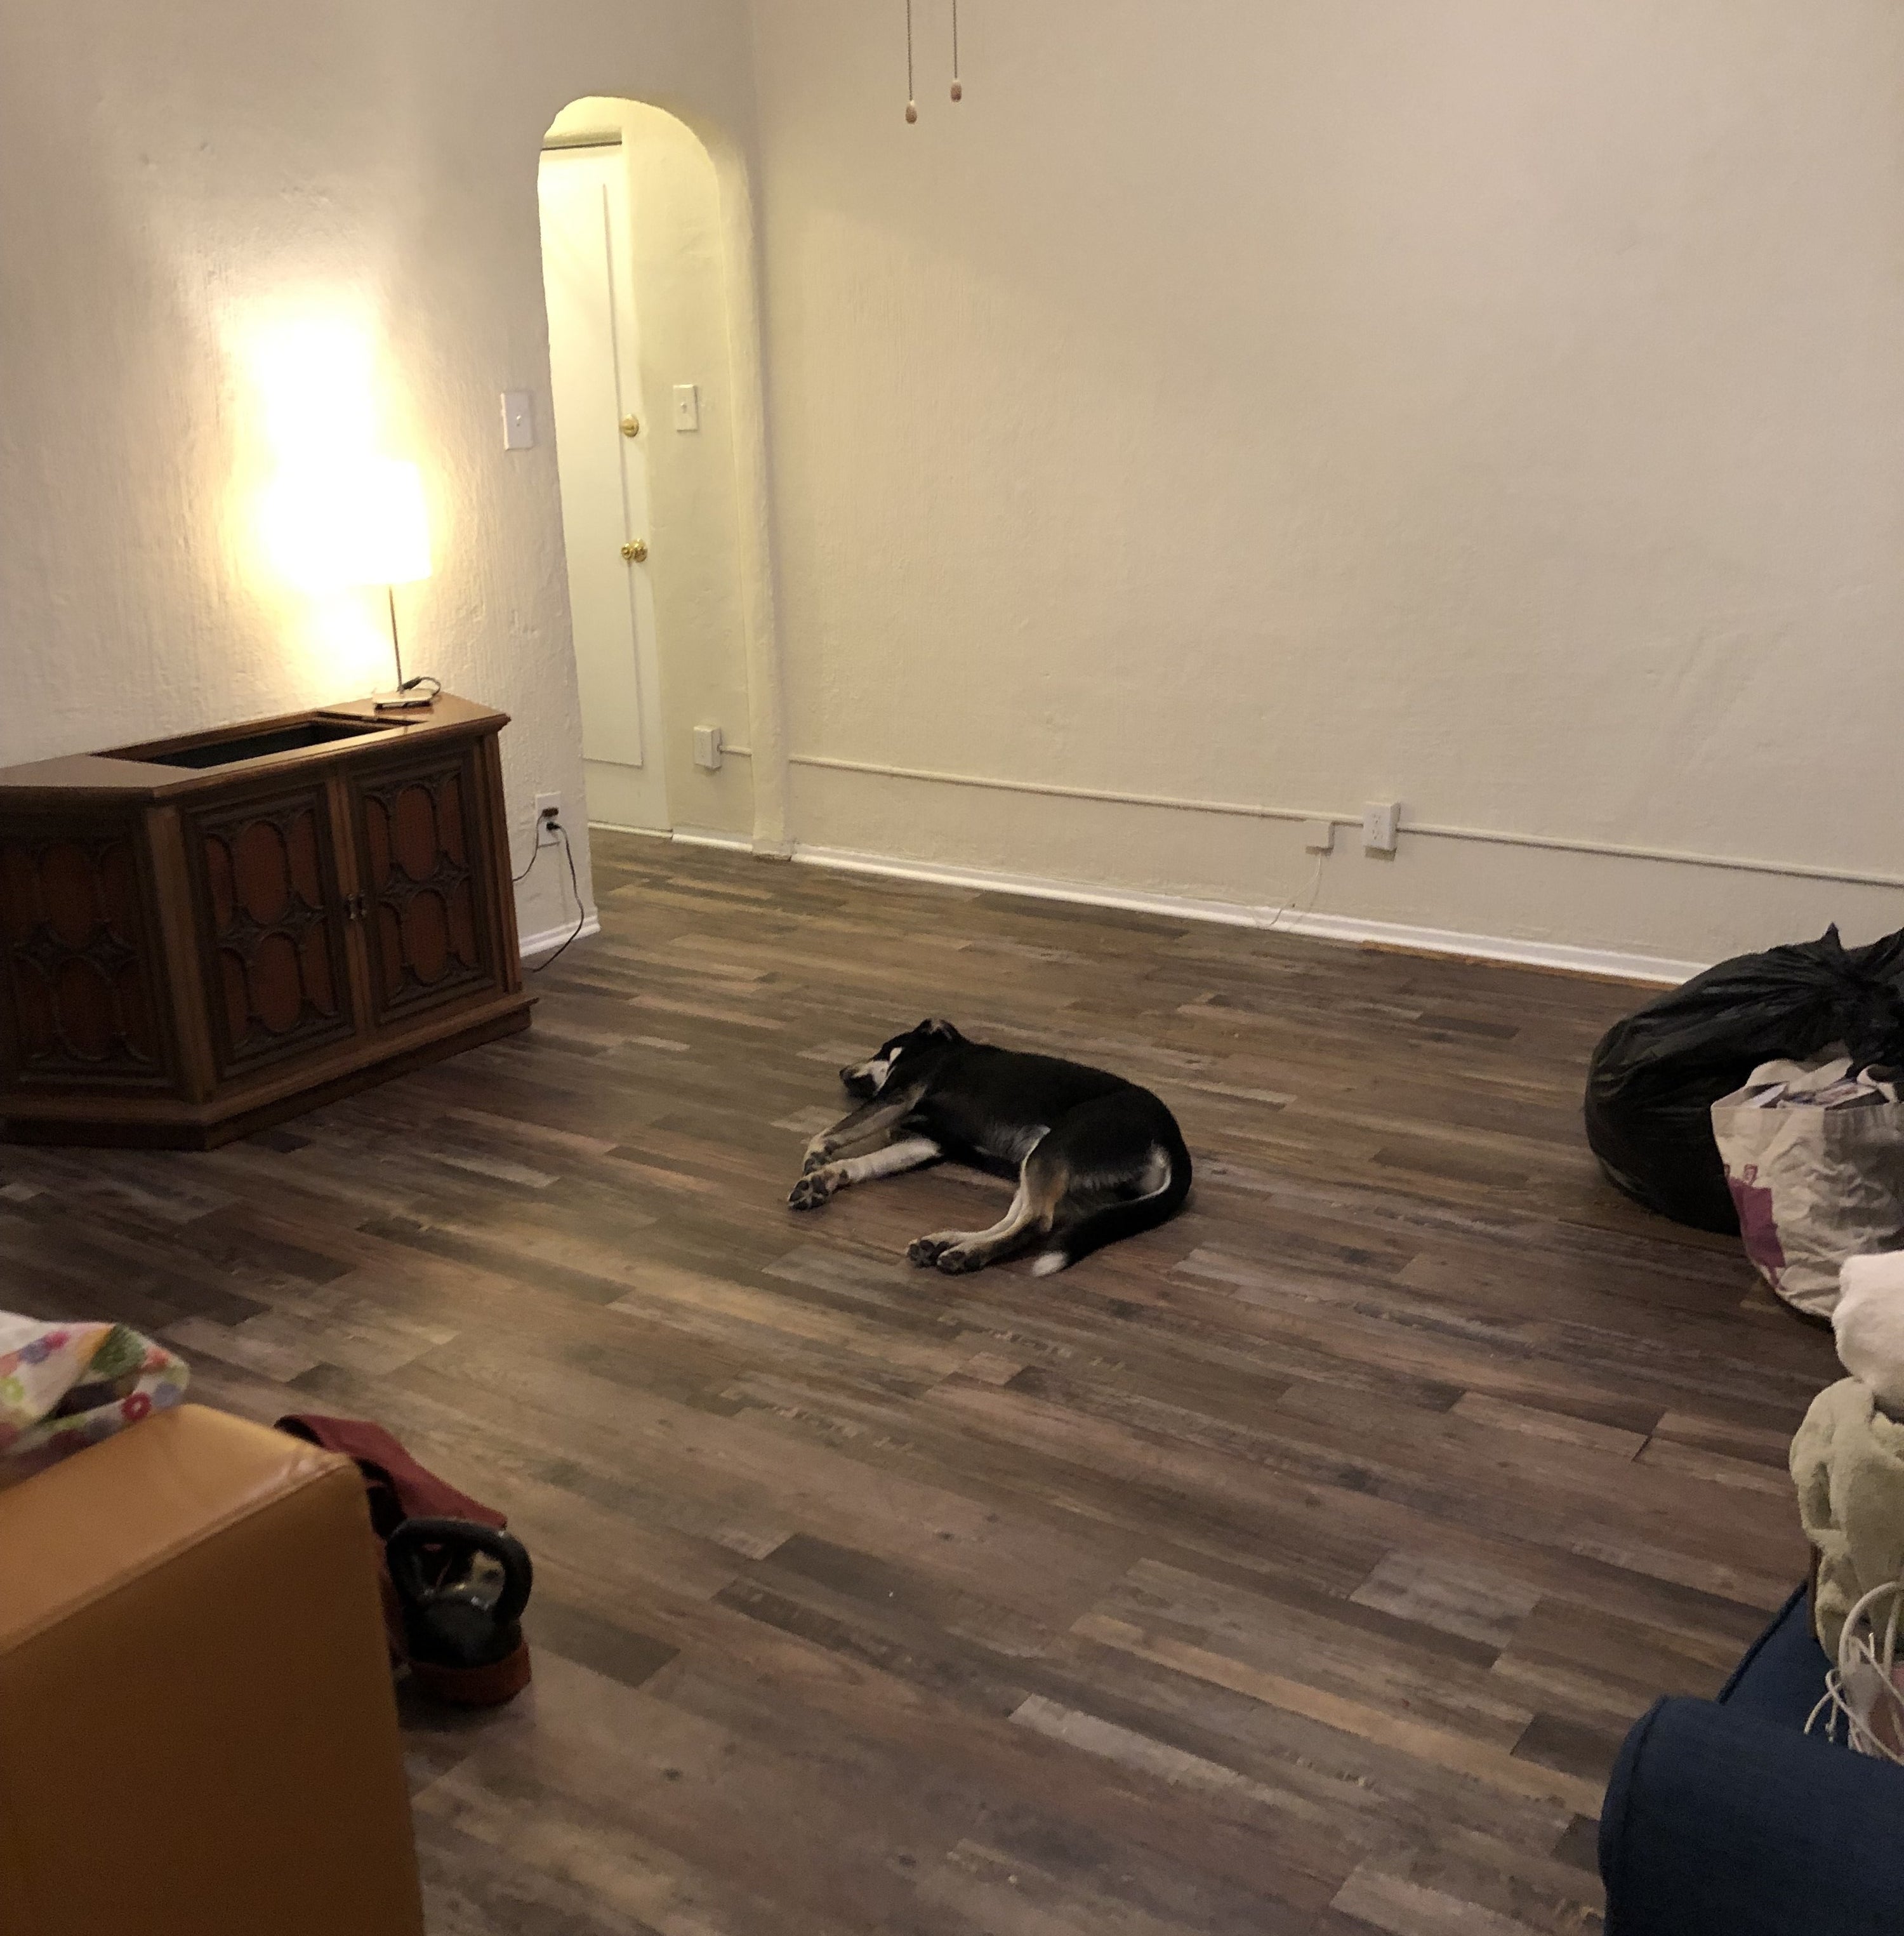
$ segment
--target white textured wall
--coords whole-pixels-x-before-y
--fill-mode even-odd
[[[944,0],[920,0],[922,122],[904,126],[897,0],[566,0],[531,13],[488,0],[138,8],[122,0],[9,0],[0,28],[0,761],[14,761],[333,697],[382,676],[373,602],[319,613],[262,571],[247,520],[261,472],[253,399],[234,346],[260,314],[346,304],[374,322],[394,449],[424,462],[437,527],[437,575],[404,599],[416,659],[516,716],[503,743],[518,841],[536,791],[582,794],[552,450],[500,452],[496,393],[546,381],[534,186],[536,143],[558,108],[585,93],[651,100],[715,138],[731,259],[758,80],[781,649],[761,546],[759,448],[739,449],[752,743],[771,749],[783,668],[793,754],[791,829],[808,843],[1265,906],[1308,888],[1292,824],[843,772],[798,757],[1235,804],[1344,812],[1389,795],[1417,824],[1892,875],[1901,804],[1893,744],[1904,626],[1904,14],[1887,0],[966,0],[967,100],[944,99]],[[1893,889],[1406,833],[1392,862],[1344,843],[1322,871],[1321,909],[1372,918],[1698,959],[1840,920],[1860,934],[1904,919]],[[772,845],[787,826],[778,761],[754,761],[760,834]],[[527,885],[524,930],[560,921],[547,867]]]
[[[274,582],[257,557],[249,512],[263,474],[255,397],[239,346],[260,317],[346,310],[370,319],[379,342],[390,447],[422,463],[435,523],[436,576],[403,596],[412,665],[514,715],[502,743],[515,839],[524,858],[535,794],[583,794],[550,417],[535,183],[539,138],[560,107],[590,92],[649,98],[744,149],[751,135],[750,52],[743,9],[720,0],[572,0],[530,10],[488,0],[318,0],[274,8],[219,0],[157,8],[123,0],[6,0],[0,29],[0,764],[340,697],[387,678],[372,597],[340,616]],[[533,452],[503,452],[497,397],[507,387],[537,390],[544,437]],[[560,926],[567,883],[546,861],[519,893],[524,933]]]
[[[756,5],[781,631],[788,669],[796,831],[807,842],[1264,905],[1309,891],[1299,829],[1286,823],[986,791],[800,764],[801,755],[1147,794],[1347,812],[1383,796],[1433,824],[1890,874],[1904,873],[1897,728],[1904,684],[1904,13],[1892,0],[965,0],[966,101],[945,98],[946,0],[919,0],[920,123],[904,125],[902,9],[870,0]],[[1392,861],[1343,841],[1319,884],[1325,912],[1697,960],[1842,922],[1860,935],[1904,921],[1904,893],[1867,886],[1406,833]]]

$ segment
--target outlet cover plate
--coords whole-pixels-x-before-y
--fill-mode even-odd
[[[1363,844],[1367,851],[1392,855],[1396,850],[1401,808],[1397,802],[1365,802],[1363,819]]]

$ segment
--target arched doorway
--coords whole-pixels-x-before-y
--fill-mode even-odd
[[[758,437],[757,398],[736,383],[729,235],[715,162],[695,133],[665,110],[628,99],[588,96],[562,110],[545,135],[539,179],[553,409],[582,715],[588,819],[598,825],[757,845],[752,726],[760,703],[746,545],[748,440]]]

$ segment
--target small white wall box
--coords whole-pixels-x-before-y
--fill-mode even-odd
[[[529,391],[513,391],[500,393],[503,431],[503,448],[511,451],[533,448],[536,442],[533,395]]]
[[[1326,854],[1332,851],[1335,830],[1334,823],[1327,818],[1313,818],[1304,821],[1304,846],[1310,852]]]
[[[723,752],[722,728],[718,724],[697,725],[694,730],[694,761],[697,765],[710,771],[718,770],[722,765]]]

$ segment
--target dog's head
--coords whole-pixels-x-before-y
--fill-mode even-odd
[[[887,1039],[872,1057],[863,1062],[844,1067],[839,1071],[841,1080],[850,1094],[863,1100],[872,1100],[884,1091],[902,1067],[907,1076],[921,1070],[928,1057],[963,1042],[965,1039],[951,1023],[943,1019],[928,1018],[911,1030]]]

